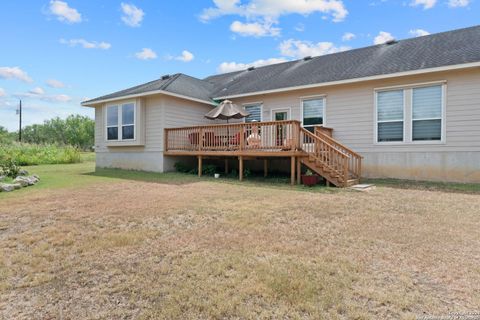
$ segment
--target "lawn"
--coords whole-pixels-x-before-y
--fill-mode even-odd
[[[77,164],[36,166],[27,169],[42,176],[37,186],[10,193],[0,193],[0,318],[13,319],[282,319],[412,319],[420,315],[446,315],[450,312],[477,312],[480,305],[480,199],[477,186],[443,185],[379,181],[377,189],[367,193],[320,187],[312,189],[288,186],[288,182],[275,184],[254,179],[242,183],[232,180],[217,180],[182,174],[151,174],[114,170],[101,170],[95,173],[93,163],[89,161]]]

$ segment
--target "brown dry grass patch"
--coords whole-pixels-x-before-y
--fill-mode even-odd
[[[253,319],[261,318],[326,319],[412,318],[416,315],[471,311],[480,306],[480,240],[479,197],[475,195],[417,190],[401,190],[383,187],[369,193],[360,193],[344,190],[332,193],[314,193],[210,182],[176,185],[117,181],[76,189],[58,189],[3,200],[0,204],[0,318],[35,319]]]

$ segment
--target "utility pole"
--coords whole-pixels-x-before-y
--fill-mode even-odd
[[[23,141],[22,140],[22,100],[20,100],[19,103],[19,109],[17,109],[17,113],[19,116],[19,142]]]

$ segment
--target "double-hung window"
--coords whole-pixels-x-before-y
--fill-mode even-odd
[[[443,89],[441,84],[435,86],[412,88],[412,141],[438,141],[442,139],[442,93]]]
[[[323,97],[318,98],[308,99],[302,100],[303,118],[303,127],[308,130],[312,132],[314,131],[314,127],[320,125],[324,124],[324,120],[325,98]]]
[[[124,104],[107,106],[106,111],[106,132],[108,141],[116,141],[135,140],[135,103],[126,103]]]
[[[399,142],[404,141],[404,90],[393,90],[389,91],[381,91],[376,93],[377,101],[377,142]]]
[[[245,116],[245,122],[247,123],[256,121],[259,122],[261,121],[262,104],[248,104],[250,105],[245,105],[244,108],[249,114],[246,118]]]
[[[442,83],[409,85],[399,89],[379,89],[376,93],[376,134],[378,143],[389,142],[401,142],[405,143],[426,142],[440,142],[444,141],[444,129],[445,125],[444,112],[444,91],[446,84]]]

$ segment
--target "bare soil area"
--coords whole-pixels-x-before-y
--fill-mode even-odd
[[[286,319],[412,319],[420,315],[445,315],[451,312],[480,311],[480,195],[380,187],[369,193],[340,190],[317,193],[257,186],[206,181],[178,184],[117,180],[73,188],[53,189],[0,200],[0,318],[11,319]]]

